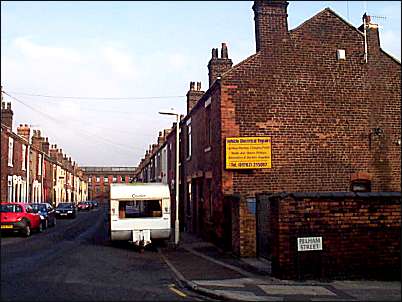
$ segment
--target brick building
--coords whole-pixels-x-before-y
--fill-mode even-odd
[[[81,168],[83,174],[88,178],[88,184],[89,200],[96,200],[103,203],[109,201],[110,183],[129,183],[133,178],[136,167],[104,167],[86,166]]]
[[[359,191],[386,192],[400,192],[401,129],[400,124],[400,62],[381,49],[378,28],[367,15],[363,15],[363,25],[356,29],[328,7],[292,30],[287,29],[287,1],[255,1],[253,7],[255,15],[256,53],[233,67],[226,44],[222,42],[221,55],[215,47],[208,65],[209,87],[204,93],[200,83],[191,82],[187,97],[187,114],[180,121],[180,220],[182,229],[195,233],[224,246],[241,256],[255,256],[258,252],[256,210],[256,195],[266,191],[267,195],[282,192],[346,192]],[[268,137],[271,143],[271,167],[262,169],[231,169],[226,166],[226,138]],[[174,198],[175,152],[175,125],[161,146],[167,145],[168,179]],[[155,147],[148,151],[136,174],[147,173],[152,175],[152,162],[159,149]],[[396,218],[389,226],[391,234],[400,224],[400,218]],[[373,226],[381,228],[381,223]],[[393,238],[400,243],[401,238]]]
[[[77,202],[87,199],[87,189],[86,180],[77,164],[63,154],[61,149],[59,150],[49,149],[50,144],[47,137],[42,137],[40,130],[32,130],[27,124],[17,127],[17,133],[13,132],[12,128],[13,122],[13,112],[11,107],[11,103],[2,102],[1,113],[1,201],[7,201],[30,202],[47,202],[56,205],[60,202],[67,201]]]
[[[142,182],[155,182],[168,183],[168,147],[171,146],[166,144],[166,139],[171,130],[172,129],[165,129],[159,132],[159,135],[156,144],[152,144],[146,152],[144,158],[141,159],[140,163],[136,169],[135,174],[135,181]]]

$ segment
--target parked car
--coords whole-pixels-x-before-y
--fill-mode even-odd
[[[52,226],[52,227],[56,225],[55,211],[53,207],[48,203],[32,203],[31,205],[34,211],[35,212],[39,214],[41,219],[44,230],[50,226]]]
[[[79,202],[77,208],[79,211],[82,210],[87,210],[87,212],[90,208],[90,207],[87,203],[83,202]]]
[[[89,206],[89,209],[93,209],[94,207],[94,205],[89,201],[84,202]]]
[[[75,218],[76,216],[76,212],[77,212],[75,204],[70,202],[64,202],[58,204],[55,210],[56,218],[66,217],[67,218]]]
[[[91,201],[93,204],[96,209],[99,205],[97,201]]]
[[[40,215],[34,212],[33,208],[28,204],[24,203],[10,202],[2,202],[0,210],[1,217],[0,218],[0,227],[2,232],[15,232],[22,233],[25,237],[29,237],[31,235],[31,231],[35,230],[42,233],[43,227],[41,220]]]

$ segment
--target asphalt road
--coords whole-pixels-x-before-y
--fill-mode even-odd
[[[28,238],[2,235],[1,242],[1,301],[8,301],[22,300],[27,301],[99,301],[103,300],[114,301],[164,301],[186,301],[203,300],[203,298],[179,288],[174,275],[162,259],[156,248],[151,246],[141,253],[129,244],[112,245],[108,239],[106,209],[99,208],[86,212],[79,212],[75,219],[58,219],[56,227],[48,229],[42,233],[37,233]]]

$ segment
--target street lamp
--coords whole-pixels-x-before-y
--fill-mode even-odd
[[[179,239],[179,127],[180,117],[179,113],[176,113],[173,109],[173,108],[169,111],[160,111],[159,114],[168,115],[172,115],[176,116],[176,179],[175,183],[176,187],[176,203],[175,232],[175,245],[178,245]]]

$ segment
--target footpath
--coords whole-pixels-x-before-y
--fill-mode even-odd
[[[187,233],[182,233],[178,247],[168,246],[159,249],[161,256],[175,274],[181,286],[211,298],[219,300],[246,301],[401,301],[401,282],[395,281],[341,281],[321,282],[312,280],[306,281],[298,281],[282,280],[271,277],[270,262],[264,259],[250,258],[236,258],[213,245]]]

